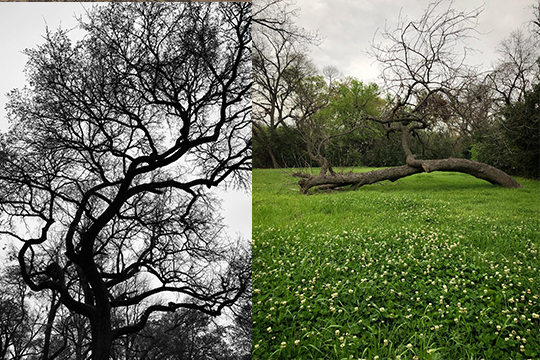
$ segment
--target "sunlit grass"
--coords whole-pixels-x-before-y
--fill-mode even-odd
[[[279,170],[254,170],[253,175],[253,327],[254,359],[531,359],[540,357],[540,283],[539,236],[540,186],[538,182],[519,179],[524,189],[503,189],[466,175],[445,173],[421,174],[395,182],[368,186],[353,192],[320,193],[308,196],[298,194],[294,178]]]

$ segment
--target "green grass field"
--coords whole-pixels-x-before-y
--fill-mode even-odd
[[[451,173],[420,174],[394,182],[366,186],[354,191],[338,191],[331,193],[318,193],[308,196],[299,194],[296,179],[284,170],[255,170],[253,175],[253,359],[540,359],[540,224],[540,183],[519,178],[523,189],[504,189],[467,175]]]

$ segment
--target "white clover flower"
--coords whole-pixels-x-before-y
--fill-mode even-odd
[[[286,342],[282,342],[281,344],[281,348],[285,348],[287,346]]]

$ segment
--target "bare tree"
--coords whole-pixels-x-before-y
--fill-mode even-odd
[[[47,322],[49,312],[46,306],[41,306],[44,299],[40,297],[34,297],[27,285],[21,281],[20,270],[16,263],[9,262],[5,263],[0,275],[0,287],[2,291],[0,295],[0,359],[26,359],[30,358],[41,359],[52,359],[47,356],[48,346],[41,346],[48,333]],[[57,299],[53,299],[53,303],[57,304]],[[10,255],[13,250],[9,250]]]
[[[540,36],[540,1],[537,1],[533,6],[533,17],[532,24],[535,30],[534,30],[536,33],[536,35]]]
[[[214,323],[209,315],[183,309],[173,314],[165,314],[157,319],[153,319],[145,330],[135,336],[129,359],[152,360],[226,360],[237,359],[233,356],[231,347],[225,340],[226,326]]]
[[[307,31],[295,24],[299,9],[294,7],[294,1],[286,0],[261,0],[254,3],[253,20],[254,47],[253,62],[253,73],[254,79],[253,104],[254,108],[253,127],[254,139],[268,152],[274,168],[279,166],[274,153],[274,132],[280,126],[287,126],[295,109],[292,100],[294,92],[304,77],[314,73],[314,67],[306,56],[308,45],[320,43],[320,37],[317,33]]]
[[[0,313],[0,359],[12,359],[21,358],[27,354],[31,337],[32,320],[29,312],[29,308],[25,298],[28,292],[25,285],[18,284],[14,284],[12,280],[17,273],[13,267],[7,267],[2,273],[0,279],[0,284],[2,287],[2,292],[0,295],[0,308],[2,309]]]
[[[296,7],[295,0],[261,0],[255,2],[253,6],[253,17],[254,33],[257,35],[268,34],[272,34],[271,37],[280,36],[284,39],[289,39],[289,42],[299,44],[318,44],[321,40],[320,35],[316,32],[310,31],[302,28],[297,25],[295,21],[299,14],[300,9]],[[258,40],[255,40],[255,46],[257,46]]]
[[[125,335],[140,331],[154,312],[172,312],[183,307],[214,316],[237,301],[249,285],[250,269],[238,265],[245,254],[223,239],[217,202],[207,190],[222,184],[245,186],[251,169],[251,3],[114,3],[92,9],[80,23],[87,36],[73,44],[65,31],[47,32],[44,44],[28,51],[27,88],[11,93],[7,111],[13,126],[1,139],[0,187],[1,233],[19,242],[18,260],[24,280],[33,291],[57,291],[63,305],[90,325],[91,357],[96,360],[109,359],[112,342]],[[113,314],[123,308],[133,307],[145,300],[151,301],[138,318],[128,324],[114,324]],[[40,255],[48,243],[59,244],[59,257],[55,259]],[[116,292],[124,283],[150,281],[151,289],[135,286],[129,291]],[[174,297],[166,303],[151,300],[164,293]]]
[[[253,126],[254,139],[261,144],[268,152],[274,167],[279,167],[278,162],[274,154],[275,147],[273,138],[276,129],[280,126],[289,126],[293,121],[293,115],[296,109],[293,97],[304,77],[314,73],[314,67],[304,54],[296,52],[296,48],[280,38],[276,38],[279,43],[271,43],[272,51],[268,52],[260,47],[255,47],[253,59],[253,70],[255,85],[253,93],[253,105],[254,109]]]
[[[421,18],[415,22],[400,18],[396,29],[386,29],[382,35],[384,42],[372,44],[372,54],[382,67],[382,78],[391,98],[381,116],[366,118],[381,124],[387,133],[398,132],[402,133],[402,145],[407,165],[396,168],[361,174],[320,175],[316,177],[305,174],[299,174],[302,178],[299,182],[302,192],[306,193],[311,187],[324,185],[333,187],[349,185],[359,186],[385,180],[394,180],[420,172],[443,171],[452,171],[463,172],[505,187],[520,187],[520,184],[503,172],[488,165],[464,159],[419,160],[411,150],[411,138],[421,131],[441,126],[457,115],[450,105],[470,81],[472,71],[466,64],[467,54],[471,51],[466,47],[465,39],[473,34],[481,8],[470,11],[458,11],[452,8],[452,2],[445,8],[443,0],[439,0],[429,4]]]
[[[488,83],[494,90],[497,96],[497,99],[501,106],[509,105],[514,102],[523,102],[525,93],[532,88],[532,84],[538,72],[538,66],[537,61],[540,55],[539,46],[539,42],[534,34],[528,35],[520,29],[511,33],[509,37],[501,42],[497,50],[501,57],[494,69],[487,77]]]

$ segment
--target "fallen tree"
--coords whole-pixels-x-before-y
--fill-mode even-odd
[[[392,182],[405,177],[424,172],[428,173],[436,171],[465,173],[480,179],[485,180],[493,184],[508,188],[518,188],[523,187],[517,181],[502,171],[492,166],[482,163],[466,159],[457,158],[453,158],[433,160],[421,160],[417,159],[410,149],[408,140],[410,131],[408,127],[402,126],[402,143],[403,149],[407,156],[406,160],[407,164],[402,166],[377,170],[361,173],[355,173],[351,172],[341,174],[333,172],[325,173],[322,172],[316,176],[305,173],[296,173],[292,176],[300,177],[299,184],[301,189],[301,193],[307,194],[309,190],[314,187],[330,189],[347,186],[351,186],[355,189],[361,186],[388,180]]]
[[[463,117],[463,98],[475,84],[475,77],[471,68],[465,65],[467,50],[465,44],[461,53],[456,49],[474,28],[480,9],[469,12],[457,11],[449,7],[441,12],[437,11],[444,3],[439,0],[430,4],[420,20],[408,22],[400,20],[395,30],[387,30],[382,34],[387,45],[373,44],[372,54],[382,66],[382,77],[389,95],[389,100],[379,116],[369,116],[363,108],[357,106],[357,113],[362,115],[360,120],[355,122],[355,129],[363,127],[362,122],[375,122],[380,124],[387,135],[394,132],[401,133],[406,165],[363,173],[334,173],[328,159],[318,153],[310,153],[310,157],[320,163],[322,171],[318,175],[299,173],[294,174],[299,179],[300,191],[305,194],[312,188],[330,189],[347,186],[358,187],[387,180],[392,181],[419,173],[438,171],[465,173],[506,188],[520,188],[520,184],[504,172],[490,165],[466,159],[454,158],[430,160],[417,159],[410,146],[411,138],[418,135],[420,131],[448,128],[455,122],[461,122],[467,126],[467,121]],[[306,143],[317,141],[310,125],[309,130],[304,132],[309,138]],[[327,143],[329,139],[336,138],[335,134],[319,134],[318,138]],[[321,146],[307,146],[307,150],[321,148]],[[302,113],[298,118],[303,119]]]
[[[355,189],[361,186],[388,180],[392,182],[405,177],[424,172],[438,171],[457,172],[466,173],[494,184],[509,188],[518,188],[522,187],[516,180],[496,168],[489,165],[465,159],[449,158],[450,159],[416,161],[422,164],[416,167],[408,165],[371,171],[362,173],[352,173],[352,172],[341,174],[337,173],[326,175],[315,176],[305,173],[296,173],[292,176],[300,177],[299,184],[301,189],[300,192],[304,194],[308,193],[309,189],[315,187],[331,189],[347,186],[351,186]]]

